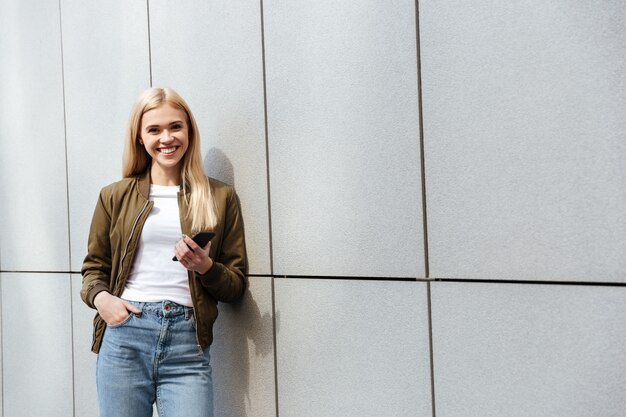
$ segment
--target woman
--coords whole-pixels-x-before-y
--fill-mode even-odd
[[[92,350],[97,353],[97,389],[101,417],[151,417],[154,402],[161,417],[209,417],[213,415],[213,399],[209,347],[213,339],[212,328],[217,315],[217,301],[230,302],[242,297],[245,287],[246,262],[243,226],[237,197],[232,187],[204,175],[202,167],[198,128],[189,107],[177,93],[168,88],[150,88],[140,96],[132,111],[127,131],[123,167],[123,179],[102,189],[92,219],[87,254],[82,268],[83,282],[81,297],[88,306],[96,309]],[[189,237],[200,231],[212,231],[216,235],[202,248]]]

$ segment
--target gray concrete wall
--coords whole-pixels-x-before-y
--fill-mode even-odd
[[[210,175],[236,186],[244,214],[250,265],[250,288],[241,302],[221,306],[212,353],[217,417],[444,416],[619,417],[626,408],[626,99],[626,6],[622,0],[493,2],[486,0],[294,1],[38,0],[3,0],[0,4],[0,246],[0,417],[96,417],[95,355],[90,352],[92,311],[79,300],[80,270],[91,216],[100,187],[120,178],[124,130],[133,100],[149,85],[173,86],[190,104],[200,125],[205,168]]]

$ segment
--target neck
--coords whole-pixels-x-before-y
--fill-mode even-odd
[[[173,169],[167,170],[163,170],[163,168],[156,164],[153,164],[151,168],[151,183],[156,185],[171,186],[175,186],[180,185],[181,179],[181,175],[180,171],[178,167],[173,167]]]

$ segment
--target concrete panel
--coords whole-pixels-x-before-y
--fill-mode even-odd
[[[565,280],[570,281],[624,281],[626,276],[626,186],[626,88],[626,32],[624,26],[626,11],[623,0],[606,0],[601,3],[529,0],[514,2],[431,0],[420,2],[420,21],[430,269],[431,277],[449,277]]]
[[[626,408],[626,335],[626,287],[458,283],[432,283],[434,374],[437,417],[471,416],[498,417],[586,417],[591,416],[622,417]]]
[[[377,416],[431,417],[431,392],[426,287],[425,283],[294,279],[275,279],[278,389],[279,416],[284,417],[352,416],[357,417]]]
[[[34,417],[65,417],[73,415],[72,358],[72,315],[71,311],[70,280],[68,274],[2,273],[2,314],[4,402],[3,407],[6,416]]]
[[[96,363],[97,355],[91,352],[92,336],[92,321],[96,311],[88,307],[84,304],[80,297],[80,291],[82,284],[82,277],[78,274],[71,275],[72,315],[72,323],[74,374],[73,378],[74,402],[75,416],[98,416],[98,407],[96,385]]]
[[[66,105],[71,245],[71,262],[73,271],[79,271],[86,252],[89,226],[100,188],[121,178],[121,164],[125,132],[131,107],[138,95],[150,84],[149,64],[148,26],[146,2],[131,2],[120,0],[101,2],[87,2],[76,0],[61,0]]]
[[[271,278],[250,278],[248,290],[241,301],[233,304],[219,304],[220,315],[214,328],[215,340],[211,348],[211,357],[213,372],[216,417],[267,417],[276,416],[273,332],[272,299],[272,285]]]
[[[401,277],[424,276],[418,105],[417,98],[415,4],[413,0],[333,2],[329,0],[280,2],[264,1],[269,152],[274,272],[281,275],[323,275]]]
[[[0,157],[0,252],[3,270],[40,271],[44,270],[67,271],[69,267],[69,251],[63,91],[59,11],[58,3],[29,0],[5,0],[0,3],[0,25],[2,32],[0,39],[0,124],[0,146],[4,151]]]
[[[207,174],[235,186],[241,201],[246,230],[248,255],[251,274],[270,274],[270,254],[264,117],[260,2],[251,0],[231,2],[209,2],[198,0],[179,2],[151,0],[150,7],[153,84],[174,87],[189,104],[197,120],[201,133],[204,164]]]

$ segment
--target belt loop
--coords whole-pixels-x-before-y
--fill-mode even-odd
[[[188,320],[193,317],[193,308],[191,307],[185,307],[185,316],[186,320]]]

